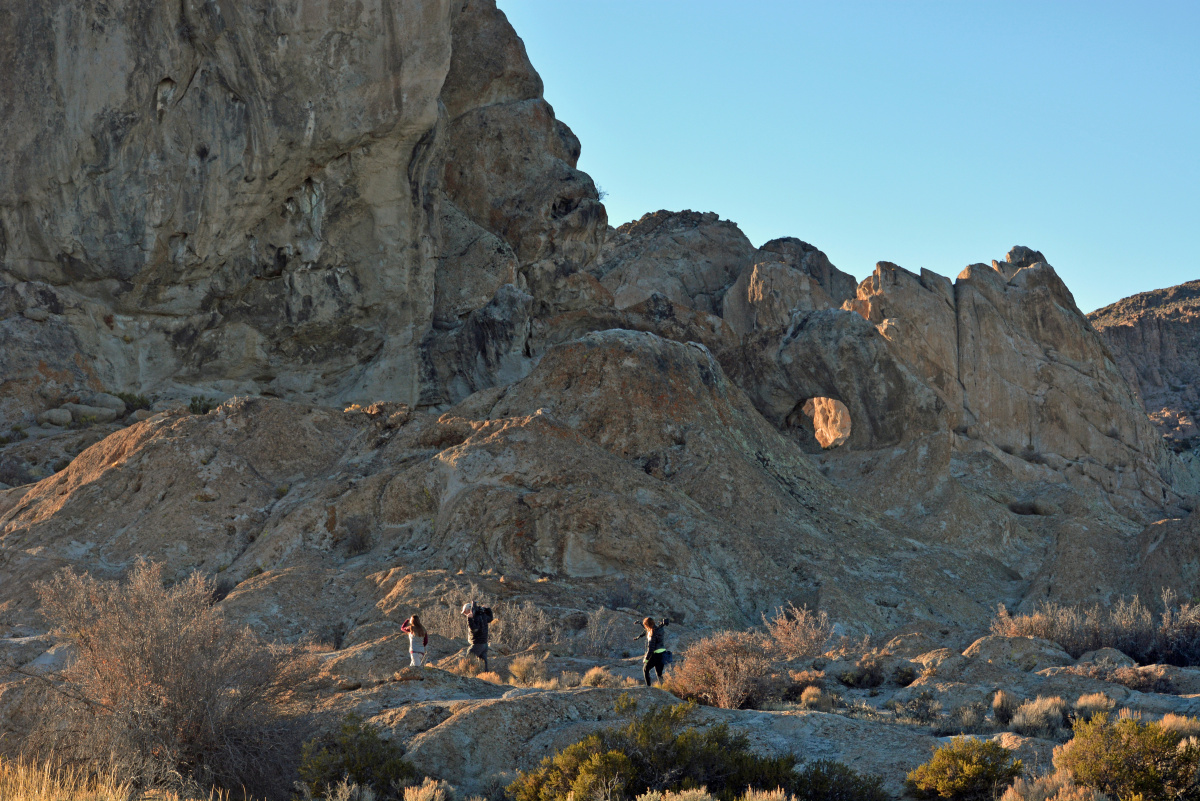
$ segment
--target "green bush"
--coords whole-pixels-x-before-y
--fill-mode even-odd
[[[313,795],[319,796],[345,779],[355,784],[372,788],[379,801],[401,801],[405,787],[413,783],[419,776],[417,769],[403,758],[404,750],[397,744],[383,739],[378,730],[366,723],[356,715],[350,715],[343,722],[339,729],[325,736],[307,742],[302,746],[301,761],[298,773],[301,781]]]
[[[192,396],[189,403],[189,409],[192,414],[199,415],[207,414],[218,406],[219,402],[214,399],[202,396]]]
[[[1200,762],[1200,743],[1193,739],[1184,740],[1180,733],[1152,722],[1143,722],[1135,718],[1122,718],[1113,723],[1106,714],[1096,714],[1089,721],[1076,721],[1074,739],[1054,756],[1055,767],[1070,772],[1077,783],[1098,790],[1115,798],[1125,799],[1139,796],[1145,801],[1166,801],[1170,799],[1200,799],[1200,785],[1197,767]]]
[[[767,790],[782,788],[806,800],[811,796],[800,794],[811,790],[816,801],[882,800],[877,780],[861,776],[848,768],[820,762],[806,771],[795,771],[797,760],[795,756],[765,757],[752,753],[747,737],[731,733],[724,723],[701,730],[689,725],[695,709],[694,703],[661,706],[636,715],[637,705],[627,694],[617,704],[618,713],[633,716],[625,726],[602,730],[542,761],[537,769],[522,773],[507,789],[512,801],[563,801],[573,794],[576,801],[593,801],[598,798],[630,797],[650,792],[673,792],[704,787],[717,799],[733,801],[749,788]],[[848,788],[864,788],[865,795],[830,795],[840,783]]]
[[[832,760],[819,760],[805,764],[792,781],[792,792],[798,801],[884,801],[890,797],[882,788],[882,782],[880,778],[859,773],[842,763]]]
[[[931,759],[908,774],[906,784],[916,797],[924,799],[951,799],[955,801],[989,801],[1022,774],[1023,768],[1021,761],[1012,759],[1011,752],[997,743],[969,737],[956,737],[951,742],[936,749]]]
[[[132,412],[142,409],[150,409],[151,403],[149,399],[143,395],[127,392],[118,392],[114,395],[125,402],[128,411]]]

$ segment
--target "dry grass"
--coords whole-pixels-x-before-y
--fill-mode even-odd
[[[789,603],[788,608],[779,608],[769,619],[764,613],[763,621],[767,629],[770,647],[773,653],[785,659],[795,659],[818,655],[822,652],[832,636],[833,628],[826,612],[822,611],[817,612],[811,611],[806,607],[797,607]]]
[[[478,659],[472,656],[466,655],[462,655],[457,657],[448,663],[443,669],[451,673],[465,677],[478,678],[483,678],[483,663]],[[495,673],[491,671],[489,675],[494,675],[497,679],[501,678]],[[495,683],[504,683],[501,681]]]
[[[1063,698],[1056,696],[1050,697],[1040,696],[1034,700],[1025,702],[1018,707],[1009,725],[1012,731],[1030,737],[1054,738],[1059,736],[1061,731],[1067,724],[1067,704]]]
[[[987,706],[979,702],[974,702],[961,705],[951,710],[949,714],[949,733],[960,734],[969,734],[984,733],[993,729],[986,717],[987,711]]]
[[[1105,647],[1115,648],[1144,664],[1159,662],[1184,666],[1200,664],[1200,605],[1179,601],[1177,594],[1167,589],[1161,597],[1163,611],[1156,620],[1151,610],[1136,597],[1120,600],[1108,607],[1065,606],[1046,602],[1030,614],[1012,615],[1001,604],[991,626],[991,633],[1004,636],[1036,636],[1056,642],[1076,658],[1089,651]]]
[[[1060,770],[1048,775],[1034,778],[1019,777],[1007,789],[1001,797],[999,801],[1109,801],[1108,797],[1094,789],[1075,785],[1068,772]]]
[[[509,671],[515,683],[521,686],[534,686],[549,679],[545,656],[539,657],[529,654],[524,654],[514,658],[509,666]]]
[[[771,663],[764,653],[763,636],[749,632],[736,632],[728,631],[694,642],[684,651],[679,665],[672,670],[667,688],[680,697],[695,700],[706,705],[729,709],[744,708],[762,700]]]
[[[117,780],[111,772],[100,774],[90,771],[64,767],[55,769],[49,763],[37,764],[22,760],[6,760],[0,757],[0,799],[6,801],[241,801],[242,795],[234,796],[226,791],[217,790],[184,792],[156,792],[144,794],[136,790],[130,782]]]
[[[492,671],[477,673],[474,678],[497,685],[502,685],[507,684],[498,673]]]
[[[1193,717],[1171,713],[1167,713],[1160,722],[1160,726],[1164,729],[1177,732],[1185,738],[1200,736],[1200,719]]]
[[[610,688],[622,686],[623,682],[621,678],[613,674],[604,667],[597,666],[590,669],[582,676],[582,685],[590,687],[606,687]]]
[[[1011,721],[1017,710],[1020,705],[1019,699],[1003,690],[999,690],[994,695],[992,701],[992,708],[994,717],[997,724],[1001,726],[1007,726]]]
[[[819,686],[807,686],[800,695],[799,701],[802,708],[824,712],[832,712],[836,704],[836,698],[819,687]]]
[[[125,583],[99,580],[67,569],[37,587],[43,611],[58,638],[73,645],[78,658],[45,691],[46,709],[30,739],[31,752],[59,763],[112,772],[142,785],[178,788],[186,784],[245,789],[256,795],[273,795],[289,785],[307,729],[303,718],[294,711],[294,692],[311,674],[315,662],[299,651],[265,644],[248,629],[228,625],[212,602],[212,582],[198,573],[166,589],[160,564],[139,563]]]
[[[1112,711],[1115,706],[1115,701],[1103,693],[1082,694],[1076,701],[1075,706],[1077,718],[1087,720],[1097,713],[1106,714]]]
[[[405,788],[403,797],[403,801],[455,801],[455,793],[452,787],[446,782],[426,777],[422,784]]]

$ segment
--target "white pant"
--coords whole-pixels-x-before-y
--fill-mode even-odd
[[[425,658],[425,651],[410,651],[411,662],[411,666],[419,667],[423,665]]]

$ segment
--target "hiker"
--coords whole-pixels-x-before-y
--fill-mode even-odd
[[[657,672],[659,683],[662,684],[664,666],[669,659],[670,652],[665,649],[663,628],[671,622],[665,617],[657,626],[651,617],[646,617],[643,621],[643,631],[634,640],[640,639],[644,636],[647,640],[646,651],[643,661],[643,672],[647,687],[652,685],[651,674],[652,669]]]
[[[491,608],[478,604],[473,600],[463,606],[461,613],[467,618],[469,653],[481,659],[484,665],[484,672],[489,671],[488,660],[488,627],[494,618]]]
[[[410,649],[411,666],[421,667],[424,663],[428,641],[428,635],[417,614],[414,614],[401,625],[401,631],[408,634]]]

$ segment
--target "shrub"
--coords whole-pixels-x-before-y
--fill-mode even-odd
[[[976,733],[987,731],[989,727],[986,718],[987,709],[986,705],[980,702],[963,704],[950,711],[950,729],[952,733],[967,734]]]
[[[380,801],[398,801],[405,796],[404,789],[419,777],[416,768],[403,759],[404,749],[397,744],[384,739],[376,728],[367,724],[359,716],[351,715],[344,720],[339,728],[323,737],[311,740],[304,744],[298,773],[302,784],[314,795],[326,793],[343,780],[371,789]]]
[[[884,707],[893,711],[899,721],[911,723],[918,725],[930,725],[936,722],[940,716],[942,707],[929,690],[924,690],[905,701],[890,700]]]
[[[1171,694],[1177,690],[1165,667],[1161,665],[1152,665],[1140,667],[1120,667],[1111,662],[1102,661],[1064,667],[1063,671],[1069,673],[1121,685],[1140,692]]]
[[[125,583],[101,580],[65,569],[35,587],[56,636],[73,646],[77,659],[62,673],[63,691],[52,696],[31,745],[61,761],[107,769],[139,783],[151,785],[190,780],[204,786],[244,787],[251,792],[270,795],[290,782],[305,729],[304,719],[291,707],[292,692],[313,668],[312,661],[298,651],[265,644],[248,629],[227,624],[212,602],[214,585],[198,572],[170,588],[164,588],[162,565],[140,562]]]
[[[1103,693],[1082,694],[1075,703],[1076,717],[1085,720],[1089,719],[1096,713],[1110,713],[1115,705],[1114,701]]]
[[[557,634],[555,624],[543,610],[534,603],[527,601],[519,604],[504,602],[493,605],[495,620],[492,625],[493,639],[507,647],[512,652],[519,652],[554,641]]]
[[[1067,704],[1060,696],[1049,697],[1039,696],[1034,700],[1025,702],[1018,707],[1011,721],[1010,726],[1012,730],[1025,736],[1051,738],[1058,736],[1063,727],[1067,726]]]
[[[192,396],[189,402],[189,409],[192,414],[199,415],[204,415],[210,412],[218,406],[219,402],[215,399],[202,396]]]
[[[771,650],[786,659],[795,659],[820,654],[832,636],[833,628],[826,612],[822,611],[817,612],[789,603],[787,608],[778,608],[772,617],[763,616],[763,621],[766,626]]]
[[[114,394],[126,404],[127,410],[131,412],[143,409],[150,409],[151,405],[150,401],[146,396],[138,394],[126,392],[118,392]]]
[[[838,680],[844,685],[854,688],[872,688],[880,686],[884,680],[881,660],[875,654],[869,654],[861,657],[854,668],[837,676]]]
[[[917,678],[917,673],[915,669],[912,665],[898,665],[893,672],[892,679],[899,687],[906,687],[911,685]]]
[[[564,801],[573,791],[584,789],[594,794],[596,786],[588,777],[596,773],[612,787],[620,783],[622,795],[638,795],[649,791],[670,792],[705,786],[714,797],[731,801],[748,788],[792,790],[796,782],[795,756],[765,757],[754,754],[745,735],[734,735],[724,723],[702,730],[689,725],[695,705],[687,703],[653,708],[635,716],[624,726],[602,730],[542,761],[538,769],[521,773],[507,790],[513,801]],[[627,694],[616,705],[619,714],[637,713],[636,703]],[[617,760],[614,754],[628,759],[628,763]]]
[[[530,654],[524,654],[513,659],[509,666],[509,670],[515,682],[520,685],[529,686],[545,681],[549,678],[546,666],[546,657],[537,657]]]
[[[455,793],[451,785],[446,782],[427,777],[420,785],[415,785],[404,788],[403,801],[455,801]]]
[[[862,774],[839,762],[825,759],[807,763],[798,772],[792,783],[793,801],[884,801],[891,797],[882,790],[882,781],[878,777]]]
[[[597,666],[588,670],[584,675],[582,679],[582,685],[590,687],[618,687],[622,683],[620,678],[614,675],[603,667]]]
[[[800,703],[803,708],[824,712],[831,712],[835,705],[835,698],[831,695],[824,692],[820,687],[814,686],[808,686],[801,694],[800,699]]]
[[[1003,726],[1007,726],[1011,721],[1020,703],[1018,699],[1013,695],[1002,690],[998,690],[994,695],[992,701],[992,708],[994,717],[997,724]]]
[[[606,608],[601,608],[587,615],[587,624],[578,642],[578,647],[583,654],[599,658],[609,657],[620,647],[623,636],[623,616]]]
[[[1045,602],[1032,613],[1013,616],[1001,604],[991,626],[992,633],[1007,636],[1037,636],[1057,642],[1075,658],[1086,652],[1104,647],[1116,648],[1143,664],[1158,662],[1183,666],[1200,664],[1200,605],[1180,601],[1175,591],[1164,590],[1161,597],[1162,612],[1156,621],[1152,612],[1136,597],[1120,600],[1108,607],[1075,607]]]
[[[994,742],[981,740],[971,737],[956,737],[951,742],[936,749],[931,759],[908,774],[906,781],[908,788],[919,798],[940,798],[958,801],[990,801],[1000,789],[1008,786],[1023,772],[1021,760],[1013,760],[1011,751]]]
[[[807,670],[805,671],[793,671],[789,672],[790,685],[784,690],[782,698],[786,702],[795,702],[801,699],[805,690],[811,687],[822,688],[824,680],[824,672],[817,670]]]
[[[1144,801],[1165,801],[1178,798],[1194,798],[1200,790],[1197,773],[1200,749],[1194,740],[1184,741],[1180,734],[1154,723],[1144,723],[1132,717],[1110,721],[1107,715],[1097,715],[1090,720],[1076,722],[1074,740],[1055,752],[1054,767],[1070,772],[1076,782],[1114,797],[1125,799],[1140,795]]]
[[[749,632],[723,632],[693,643],[683,652],[680,664],[673,669],[668,687],[672,692],[687,700],[694,700],[707,705],[730,709],[746,708],[762,700],[771,663],[763,653],[762,637]]]
[[[477,679],[494,684],[501,685],[505,684],[503,679],[496,671],[488,671],[486,672],[480,672],[473,677]]]

